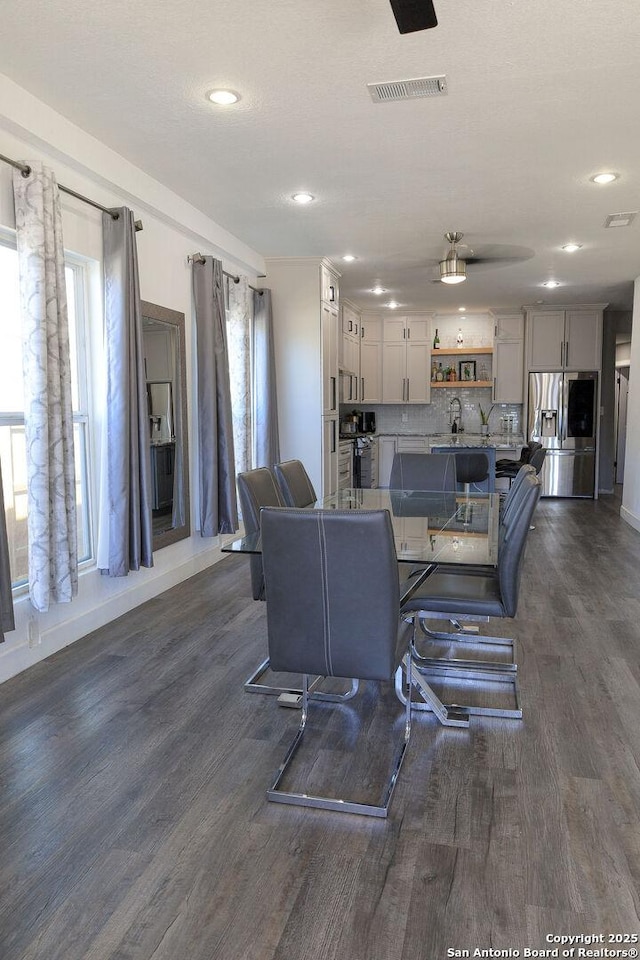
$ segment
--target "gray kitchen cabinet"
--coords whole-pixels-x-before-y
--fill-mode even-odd
[[[382,399],[383,403],[428,403],[430,399],[430,359],[431,351],[430,328],[430,318],[412,317],[385,319],[383,328]]]
[[[383,348],[382,319],[362,317],[360,328],[360,390],[359,395],[361,403],[382,403],[382,372]]]
[[[545,309],[538,306],[528,307],[526,317],[526,359],[528,371],[564,370],[599,370],[601,366],[603,311],[606,303],[580,306],[568,306]]]
[[[494,313],[493,391],[491,400],[495,403],[522,403],[524,394],[524,318],[521,312],[516,313]]]

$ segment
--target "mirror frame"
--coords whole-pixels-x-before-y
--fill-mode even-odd
[[[179,387],[174,393],[174,399],[180,399],[180,415],[174,411],[176,433],[180,428],[181,436],[185,523],[179,527],[172,528],[162,533],[153,536],[153,552],[191,536],[190,511],[189,463],[187,394],[186,371],[186,345],[185,314],[147,301],[141,301],[142,331],[144,336],[144,317],[174,326],[177,330],[179,359],[178,365]]]

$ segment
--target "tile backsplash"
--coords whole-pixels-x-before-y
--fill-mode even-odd
[[[485,411],[492,407],[491,388],[466,387],[459,380],[448,387],[432,390],[430,404],[398,404],[341,406],[341,415],[353,410],[373,410],[376,414],[376,430],[377,434],[422,435],[447,432],[451,429],[449,416],[450,402],[455,396],[460,400],[462,408],[462,419],[465,430],[470,433],[479,433],[481,424],[479,410],[480,404]],[[514,416],[513,433],[518,434],[522,433],[522,404],[494,404],[489,419],[490,434],[498,434],[501,430],[501,417]]]

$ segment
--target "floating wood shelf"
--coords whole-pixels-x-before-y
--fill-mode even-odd
[[[493,381],[467,381],[458,379],[454,381],[431,381],[431,388],[456,387],[461,387],[459,386],[476,388],[485,387],[493,387]]]
[[[435,356],[439,355],[444,356],[470,356],[484,354],[493,354],[493,347],[464,347],[462,348],[445,348],[431,349],[431,355]]]

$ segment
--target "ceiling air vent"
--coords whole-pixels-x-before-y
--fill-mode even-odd
[[[394,81],[382,83],[376,83],[366,84],[374,102],[386,102],[447,95],[447,89],[446,76],[437,76]]]
[[[636,216],[637,212],[629,212],[625,213],[621,213],[610,215],[607,217],[604,224],[605,228],[622,227],[630,226]]]

